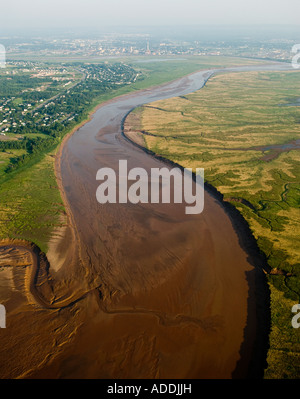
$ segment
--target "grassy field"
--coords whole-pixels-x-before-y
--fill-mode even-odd
[[[202,69],[221,68],[230,66],[249,65],[264,63],[264,61],[243,58],[212,56],[194,56],[190,57],[185,57],[180,60],[176,56],[175,60],[171,57],[166,61],[157,61],[158,57],[153,57],[155,58],[148,57],[136,59],[129,59],[126,61],[136,69],[140,69],[144,75],[145,79],[136,83],[134,87],[136,89],[141,89],[160,84],[176,79],[188,74]]]
[[[185,167],[204,167],[206,181],[215,187],[224,195],[224,199],[235,205],[247,221],[261,249],[266,255],[273,272],[268,277],[271,290],[271,303],[272,327],[268,360],[269,366],[265,373],[266,378],[292,378],[300,375],[300,336],[299,331],[291,327],[291,304],[299,303],[300,293],[300,236],[299,232],[300,214],[299,210],[300,172],[300,149],[289,150],[294,141],[300,139],[300,107],[288,105],[295,102],[300,96],[300,73],[296,71],[277,73],[268,72],[234,73],[218,75],[211,79],[204,88],[197,92],[186,96],[152,103],[137,109],[129,116],[127,123],[148,149]]]
[[[47,245],[53,229],[61,225],[61,216],[64,211],[63,203],[58,189],[54,172],[54,157],[55,153],[51,152],[43,156],[41,160],[33,165],[28,165],[13,175],[13,177],[1,183],[0,188],[1,207],[0,208],[0,234],[1,238],[22,238],[35,243],[45,252],[47,251]],[[0,153],[0,159],[4,155]]]

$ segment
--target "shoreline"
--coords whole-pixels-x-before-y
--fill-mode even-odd
[[[224,199],[224,195],[217,190],[214,186],[204,181],[205,191],[211,195],[221,206],[229,217],[233,227],[237,234],[240,245],[251,258],[251,262],[255,268],[256,273],[255,280],[255,291],[256,308],[258,309],[257,316],[259,320],[259,327],[256,336],[255,353],[249,365],[248,378],[262,378],[266,367],[266,362],[269,345],[269,337],[271,326],[270,290],[265,275],[270,273],[271,269],[268,264],[266,256],[259,248],[248,223],[236,207],[232,204]],[[171,167],[176,167],[183,171],[184,167],[179,164],[161,156],[152,151],[135,141],[136,137],[130,138],[126,133],[126,120],[135,108],[134,106],[124,117],[122,121],[122,135],[124,139],[150,156],[162,162]],[[193,171],[193,179],[195,180],[196,177]],[[261,288],[257,291],[257,285]]]
[[[103,108],[109,104],[114,103],[120,101],[121,96],[122,98],[126,97],[128,99],[131,97],[141,96],[141,93],[146,93],[148,96],[148,92],[151,92],[150,97],[151,99],[152,91],[153,87],[152,89],[140,90],[139,90],[138,94],[135,92],[116,97],[108,101],[104,102],[100,104],[96,107],[96,111],[103,107]],[[248,377],[249,373],[245,371],[245,365],[249,359],[242,359],[242,363],[241,367],[238,363],[240,362],[239,358],[237,358],[237,364],[231,369],[233,374],[231,375],[235,378],[239,378],[240,375],[247,375]],[[200,89],[205,85],[208,80],[209,76],[214,73],[214,71],[205,69],[207,70],[201,71],[202,80],[199,84],[199,85],[196,90]],[[176,82],[178,81],[181,83],[177,86],[179,87],[173,88],[171,85],[171,93],[173,97],[173,93],[173,92],[177,92],[179,88],[179,90],[184,91],[188,81],[184,80],[186,77],[185,75],[184,77],[180,79],[176,79],[172,82]],[[109,281],[108,283],[105,278],[103,282],[104,286],[103,285],[99,293],[101,298],[103,294],[103,289],[105,289],[104,298],[104,302],[106,302],[108,298],[110,304],[111,301],[107,295],[107,294],[112,295],[114,291],[111,292],[112,293],[107,292],[106,294],[106,286],[110,287]],[[85,142],[84,136],[85,132],[89,132],[89,127],[88,127],[82,131],[81,137],[80,139],[80,135],[76,136],[78,138],[74,140],[76,141],[72,141],[72,148],[77,141],[82,142],[80,141]],[[77,177],[73,177],[73,173],[69,163],[66,163],[65,168],[66,168],[71,171],[64,177],[68,180],[66,181],[72,181],[69,179],[73,179],[76,178],[77,180]],[[159,89],[159,93],[164,87],[166,87],[170,90],[169,88],[170,82],[164,83],[166,84],[155,86]],[[61,161],[63,154],[64,150],[62,146],[59,153],[59,157],[57,157],[58,161],[58,165],[61,165],[59,161]],[[92,130],[92,136],[93,138],[96,134],[97,124],[94,122],[92,125],[94,130]],[[114,130],[115,136],[118,140],[122,137],[122,133],[120,136],[120,131],[118,131]],[[247,308],[241,313],[244,314],[247,318],[249,315],[247,309]],[[118,122],[118,126],[122,128],[122,125],[124,120],[124,116],[122,116],[123,121]],[[119,306],[117,311],[118,319],[122,313],[120,310]],[[255,371],[257,376],[260,373],[259,377],[262,377],[261,373],[256,370]],[[72,198],[73,202],[74,200],[77,205],[75,206],[78,207],[78,204],[76,198]],[[69,134],[66,140],[64,140],[64,147],[66,144],[67,140],[70,136]],[[189,75],[198,75],[196,74],[200,72],[195,72],[191,74]],[[85,239],[82,242],[83,246],[84,245],[86,238],[82,237],[80,237]],[[208,373],[211,372],[213,373],[212,368],[211,370],[207,370]],[[141,102],[145,101],[142,96],[141,98]],[[90,120],[94,117],[91,114],[89,121]],[[146,102],[149,103],[147,96],[143,96],[147,98]],[[69,158],[70,151],[69,149],[68,152],[68,156]],[[238,366],[238,371],[236,375],[236,369]],[[251,375],[254,375],[254,372],[252,370]],[[247,346],[247,350],[249,353],[249,347]],[[257,366],[257,362],[255,362],[255,367]],[[253,287],[252,283],[249,288]],[[233,277],[235,281],[237,277]],[[251,279],[252,271],[251,274],[249,278]],[[109,289],[110,292],[113,286]],[[144,161],[148,163],[147,159]],[[82,230],[80,231],[81,235],[82,235]],[[245,281],[248,280],[246,276]],[[157,300],[160,299],[158,295]],[[80,341],[80,337],[78,337],[79,342]],[[79,194],[78,190],[75,191]],[[78,132],[81,129],[77,129]],[[80,241],[76,243],[80,244]],[[126,305],[122,303],[122,306]],[[126,113],[126,117],[127,115],[129,113]],[[82,156],[83,156],[81,152],[80,154]],[[165,160],[163,159],[163,160],[165,164]],[[97,238],[96,242],[99,240]],[[228,372],[230,370],[227,370],[227,374]],[[175,97],[177,95],[175,94],[174,94]],[[74,213],[77,214],[77,211]],[[205,372],[204,376],[207,373]],[[71,172],[71,176],[69,176],[70,174]],[[76,215],[80,217],[82,216]],[[175,289],[175,287],[171,289]],[[79,200],[82,201],[83,199]],[[245,330],[244,333],[246,334]],[[84,249],[86,249],[85,246]],[[243,340],[240,341],[243,342]],[[248,344],[246,344],[249,345],[249,341]],[[248,282],[247,285],[248,287]],[[152,305],[147,305],[150,306]],[[240,306],[239,304],[238,307]]]
[[[67,220],[67,227],[64,231],[61,240],[57,239],[48,250],[47,255],[54,260],[57,256],[57,249],[66,237],[66,232],[68,228],[71,230],[72,237],[71,246],[73,246],[74,251],[78,251],[79,255],[81,251],[76,249],[76,241],[80,246],[80,240],[75,238],[79,236],[76,230],[76,226],[73,217],[62,182],[61,169],[61,161],[65,145],[73,135],[93,119],[95,113],[102,107],[115,102],[124,97],[129,97],[138,93],[143,93],[158,88],[163,88],[168,85],[199,72],[200,71],[196,71],[183,76],[184,77],[174,79],[165,83],[151,86],[148,88],[135,91],[133,90],[129,92],[102,102],[98,104],[90,110],[86,119],[77,125],[69,132],[64,137],[59,145],[55,155],[54,166],[54,171],[59,190],[63,201]],[[56,231],[53,231],[49,243],[54,238]],[[204,87],[208,80],[211,75],[205,80]],[[63,263],[60,267],[63,267]]]
[[[72,243],[74,243],[76,234],[75,230],[75,225],[65,193],[63,187],[60,166],[62,154],[65,146],[70,137],[93,119],[94,114],[102,107],[115,102],[124,97],[129,97],[138,93],[144,93],[157,88],[163,88],[168,85],[185,78],[187,78],[202,71],[203,70],[198,70],[178,78],[176,78],[161,84],[155,84],[146,88],[140,89],[133,89],[127,93],[122,94],[107,100],[102,101],[94,106],[88,113],[87,118],[72,128],[69,132],[65,134],[55,150],[54,168],[54,172],[66,213],[66,227],[60,227],[53,230],[48,242],[48,249],[45,255],[49,254],[50,259],[56,259],[57,255],[56,251],[65,238],[68,228],[70,229],[73,236]],[[258,59],[253,61],[260,61],[262,62],[254,65],[261,66],[267,66],[273,64],[278,64],[277,60],[269,61],[267,61]],[[247,64],[240,64],[242,65],[232,67],[234,68],[252,66]],[[207,81],[215,74],[213,73],[206,79],[202,88],[206,85]],[[56,234],[60,235],[63,231],[63,236],[60,240],[56,237]],[[222,69],[224,73],[228,69],[233,68],[228,66],[223,68]],[[208,72],[211,70],[216,69],[214,67],[203,69]],[[235,59],[240,57],[231,57]],[[128,114],[133,111],[131,109]],[[63,265],[61,264],[59,270]],[[53,270],[56,271],[55,267]]]
[[[71,241],[66,251],[66,260],[70,250],[72,253],[72,260],[77,263],[81,262],[84,263],[82,259],[80,259],[81,247],[81,243],[71,209],[62,183],[61,162],[66,144],[72,135],[93,119],[94,115],[100,108],[105,106],[109,103],[117,102],[120,98],[125,96],[127,97],[136,96],[137,90],[132,92],[126,93],[106,101],[104,101],[94,107],[88,114],[88,119],[83,121],[64,136],[55,156],[54,166],[55,174],[57,182],[67,215],[68,221],[68,226],[71,230]],[[168,82],[161,85],[152,86],[151,88],[143,89],[138,91],[138,93],[151,91],[154,87],[161,88],[170,84],[171,82]],[[197,73],[198,72],[192,72],[192,73],[181,78],[175,79],[172,82],[175,82],[184,78]],[[65,306],[71,305],[74,301],[66,304]],[[125,120],[128,115],[132,110],[123,118]],[[165,159],[161,158],[164,163],[167,163]],[[120,137],[118,133],[116,137]],[[81,299],[82,295],[78,298]],[[209,74],[209,70],[206,70]],[[255,370],[255,365],[253,367]],[[238,235],[240,240],[239,233]]]

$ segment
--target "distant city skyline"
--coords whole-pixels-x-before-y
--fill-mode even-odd
[[[153,26],[196,25],[229,25],[233,26],[254,25],[299,25],[300,5],[299,0],[249,0],[245,1],[235,0],[212,0],[208,1],[190,0],[153,0],[149,1],[139,0],[84,0],[16,0],[10,2],[6,1],[1,4],[1,32],[6,29],[10,32],[16,29],[33,29],[48,28],[52,29],[75,28],[98,28],[108,26]]]

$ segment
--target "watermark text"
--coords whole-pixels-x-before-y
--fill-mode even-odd
[[[150,203],[154,204],[161,203],[167,204],[174,203],[186,203],[185,214],[200,214],[204,208],[204,168],[196,168],[196,172],[194,176],[191,168],[184,168],[183,172],[180,168],[175,168],[169,169],[165,167],[161,168],[151,168],[150,176],[145,169],[137,167],[128,171],[127,160],[120,160],[118,174],[111,168],[106,167],[99,169],[96,176],[96,180],[103,181],[97,189],[96,194],[97,201],[101,204],[112,203],[130,203],[134,204],[143,203]]]
[[[295,44],[292,48],[292,53],[294,53],[295,54],[292,59],[292,64],[293,68],[298,69],[300,69],[300,61],[298,64],[298,60],[300,60],[300,44]]]
[[[0,45],[0,68],[5,68],[6,66],[6,51],[5,47],[1,44]]]
[[[4,305],[0,304],[0,328],[6,328],[6,310]]]
[[[172,383],[164,384],[166,383],[154,384],[151,386],[144,387],[141,385],[126,385],[114,383],[113,385],[109,385],[107,391],[108,394],[130,394],[136,397],[142,394],[148,393],[149,394],[172,394],[176,396],[180,396],[186,394],[192,394],[192,384],[186,384],[178,383],[176,384]]]
[[[291,308],[292,313],[297,313],[295,314],[297,315],[293,316],[292,321],[291,323],[293,328],[299,328],[300,326],[300,304],[296,304]]]

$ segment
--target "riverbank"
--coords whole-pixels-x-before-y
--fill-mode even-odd
[[[200,87],[205,79],[205,72],[189,76],[171,84],[122,97],[101,105],[91,119],[65,141],[58,158],[60,165],[60,180],[71,217],[71,222],[76,222],[75,239],[77,252],[71,251],[69,261],[55,273],[54,303],[66,302],[76,294],[81,299],[60,311],[68,322],[66,328],[75,325],[76,334],[65,340],[64,351],[52,348],[51,361],[31,369],[30,377],[48,378],[137,378],[225,378],[246,376],[253,349],[256,324],[254,291],[256,275],[255,269],[249,261],[230,220],[216,201],[207,195],[207,211],[204,215],[187,220],[183,208],[175,204],[166,207],[113,205],[99,206],[96,201],[96,172],[101,165],[115,166],[121,154],[132,165],[148,168],[165,164],[152,159],[123,140],[121,134],[121,122],[127,112],[139,104],[151,101],[155,98],[183,95]],[[55,309],[42,311],[50,319],[59,316]],[[86,367],[82,367],[82,358]]]
[[[223,193],[218,197],[242,215],[250,229],[265,260],[268,259],[267,278],[271,292],[271,305],[272,327],[270,337],[270,349],[268,353],[268,368],[265,374],[266,378],[296,378],[300,364],[297,358],[297,350],[299,343],[296,330],[292,328],[290,321],[290,303],[298,303],[299,295],[299,278],[298,274],[299,254],[299,230],[296,199],[299,187],[297,177],[299,173],[299,152],[296,145],[289,145],[285,143],[296,143],[300,133],[295,120],[295,110],[291,107],[283,109],[278,106],[279,98],[283,99],[288,90],[289,96],[296,95],[299,90],[294,86],[298,78],[297,72],[250,72],[215,76],[204,90],[176,99],[156,102],[133,111],[128,118],[127,134],[132,139],[138,138],[138,143],[159,157],[170,159],[175,163],[187,167],[203,166],[205,170],[206,186],[216,187],[215,193]],[[282,147],[283,151],[274,154],[274,150]],[[219,103],[221,97],[223,102]]]
[[[120,125],[124,116],[136,102],[146,102],[149,96],[149,92],[128,96],[100,107],[91,122],[82,127],[67,143],[62,161],[63,182],[74,182],[71,193],[68,189],[67,194],[79,231],[83,254],[89,253],[89,257],[83,258],[87,264],[93,265],[93,269],[89,268],[90,276],[101,274],[101,286],[98,290],[98,302],[102,317],[94,310],[93,336],[105,340],[105,348],[100,344],[95,345],[112,360],[101,363],[98,372],[90,370],[93,374],[120,377],[133,376],[132,362],[126,360],[127,367],[116,374],[117,365],[115,357],[120,337],[125,335],[124,316],[132,321],[133,325],[127,340],[132,351],[140,344],[142,349],[136,354],[136,362],[141,366],[142,376],[151,375],[150,369],[168,376],[174,375],[175,369],[167,365],[176,364],[181,376],[230,376],[232,372],[235,377],[247,375],[253,349],[256,324],[254,291],[256,274],[244,251],[239,246],[237,233],[233,232],[231,223],[219,206],[207,197],[207,211],[201,224],[197,220],[183,221],[180,210],[173,206],[159,209],[160,217],[157,221],[158,208],[143,207],[143,221],[139,217],[140,208],[115,205],[103,207],[95,206],[93,194],[96,190],[95,174],[99,165],[113,165],[117,162],[119,152],[130,162],[149,169],[153,162],[119,138]],[[173,326],[172,331],[173,340],[184,339],[184,347],[191,339],[189,327],[184,334],[183,326],[179,319],[190,325],[199,325],[192,337],[194,355],[199,363],[193,374],[187,374],[186,368],[192,359],[187,355],[185,364],[177,364],[175,346],[170,352],[161,340],[166,331],[163,326]],[[91,363],[97,360],[97,353],[91,353],[91,347],[84,344],[91,333],[88,322],[78,335],[72,349],[72,353],[89,353]],[[143,351],[155,337],[156,344],[146,364],[142,365]],[[46,368],[40,376],[53,373],[58,376],[60,372],[59,359],[50,367]],[[147,320],[152,320],[153,327],[140,343],[141,328],[148,324]],[[185,248],[187,242],[194,242],[196,238],[192,232],[199,231],[195,245],[195,255]],[[171,85],[163,87],[169,92],[159,91],[159,96],[174,96],[175,88]],[[169,359],[163,368],[156,364],[155,358],[163,354]],[[206,229],[210,238],[197,249],[199,237],[203,237]],[[147,237],[147,251],[141,252],[140,237]],[[224,335],[228,337],[223,345],[223,354],[220,358],[219,338]],[[179,87],[183,94],[186,90],[186,85],[195,83],[184,79]],[[113,327],[114,334],[109,342],[103,336]],[[232,360],[233,350],[238,350],[234,356],[235,361],[228,365],[228,352]],[[199,282],[188,290],[191,280]],[[213,359],[216,363],[214,367],[207,366]],[[136,272],[133,280],[131,275],[132,268]],[[219,368],[220,361],[228,366]],[[231,263],[233,251],[236,263]],[[241,349],[244,360],[239,361]],[[203,297],[203,291],[212,293]],[[201,87],[205,80],[201,74]],[[73,363],[73,376],[77,374]],[[241,318],[237,323],[236,315]],[[189,309],[188,303],[194,304]],[[222,293],[225,288],[227,295]],[[231,288],[228,293],[228,283]],[[233,336],[240,338],[232,340]],[[199,360],[204,357],[205,362]]]
[[[205,181],[204,186],[206,191],[219,202],[230,218],[232,225],[238,236],[240,245],[248,255],[250,263],[255,267],[256,276],[255,277],[255,285],[249,289],[254,292],[255,300],[255,307],[257,310],[257,329],[253,351],[247,374],[247,378],[262,378],[264,374],[264,370],[267,366],[266,359],[269,346],[269,338],[271,322],[270,311],[270,292],[265,275],[271,271],[266,258],[265,254],[261,252],[254,237],[249,225],[237,208],[233,206],[230,202],[224,200],[224,196],[213,186]],[[183,170],[183,166],[167,158],[161,156],[147,148],[135,126],[137,121],[130,111],[124,118],[122,122],[122,133],[127,140],[150,156],[161,161],[172,168],[176,167]],[[247,329],[253,333],[251,326],[247,325],[245,329],[245,340],[247,335]],[[249,323],[253,322],[250,317]],[[252,285],[254,281],[249,281]],[[233,377],[236,375],[233,371]]]

